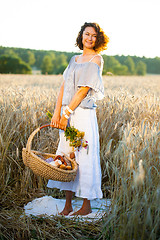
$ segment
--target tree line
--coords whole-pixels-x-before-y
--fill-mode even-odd
[[[80,54],[81,53],[68,52],[64,52],[49,50],[51,51],[41,50],[34,50],[30,49],[18,48],[6,47],[0,46],[0,73],[31,74],[33,69],[40,70],[42,74],[62,74],[64,70],[67,66],[72,56],[76,54]],[[145,75],[146,73],[155,74],[160,74],[160,57],[151,58],[132,56],[126,56],[122,55],[122,56],[117,55],[113,56],[103,55],[104,63],[103,74],[126,75]]]

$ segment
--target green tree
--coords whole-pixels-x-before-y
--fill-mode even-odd
[[[138,75],[145,75],[146,73],[146,68],[147,70],[146,65],[146,64],[140,60],[137,64],[136,69],[137,76]]]
[[[119,66],[119,64],[118,60],[117,60],[112,56],[107,56],[105,55],[103,56],[104,62],[103,74],[106,74],[108,72],[112,72],[113,74],[113,68],[117,66]]]
[[[35,56],[33,52],[34,51],[27,50],[26,48],[26,51],[22,51],[22,49],[20,49],[20,51],[18,55],[22,58],[22,60],[31,66],[33,66],[35,62],[36,61]]]
[[[135,64],[133,60],[130,56],[127,56],[127,57],[124,62],[124,66],[125,64],[128,68],[128,74],[132,74],[131,75],[135,74]]]
[[[31,66],[37,69],[41,69],[42,64],[44,57],[44,56],[49,55],[51,58],[53,66],[52,72],[53,74],[57,74],[62,73],[65,68],[70,60],[72,56],[80,53],[70,52],[61,52],[52,50],[52,51],[41,50],[37,50],[18,48],[6,47],[0,46],[0,56],[5,55],[11,56],[14,57],[18,57],[20,58]],[[146,69],[147,73],[160,74],[160,57],[150,58],[134,56],[123,56],[125,55],[118,56],[120,55],[111,56],[103,55],[104,61],[103,75],[104,74],[108,73],[106,72],[111,72],[114,74],[121,74],[125,75],[130,74],[138,74],[139,70],[139,61],[142,61],[145,65],[146,63]],[[126,69],[128,69],[128,71],[126,74]],[[134,70],[134,64],[135,66],[135,73]],[[125,65],[126,67],[123,66]]]
[[[55,59],[53,62],[53,73],[56,74],[62,74],[64,70],[67,66],[68,64],[67,60],[67,56],[64,54],[59,54]]]
[[[147,59],[146,57],[144,60],[144,62],[147,66],[147,72],[151,73],[160,74],[160,57],[155,57],[154,59],[150,58]]]
[[[20,58],[12,56],[3,55],[1,56],[0,57],[0,73],[5,73],[22,74],[31,74],[32,71],[29,65],[22,61]]]
[[[41,67],[41,70],[42,74],[53,74],[53,66],[52,59],[50,55],[45,55],[47,56],[44,56]]]
[[[107,74],[107,72],[110,72],[116,75],[127,75],[128,73],[128,67],[124,65],[120,64],[120,62],[112,56],[106,56],[104,55],[103,57],[104,61],[104,65],[103,74]]]
[[[33,66],[35,62],[35,56],[33,52],[29,51],[27,51],[27,56],[28,54],[27,59],[27,63],[31,66]]]
[[[120,65],[115,66],[113,69],[113,73],[116,75],[128,75],[128,67],[124,65],[118,64]]]
[[[3,56],[4,55],[15,57],[18,57],[18,54],[13,51],[15,50],[8,48],[7,47],[4,51],[4,52]]]

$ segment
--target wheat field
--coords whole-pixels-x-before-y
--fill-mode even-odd
[[[160,120],[160,75],[148,75],[143,77],[135,76],[104,76],[103,78],[105,89],[105,98],[97,104],[97,114],[100,137],[100,150],[102,173],[102,188],[104,197],[111,199],[111,209],[109,213],[106,208],[106,215],[100,221],[91,223],[85,222],[79,222],[58,217],[54,218],[38,218],[22,216],[24,204],[34,199],[34,198],[48,194],[60,198],[65,196],[57,190],[47,190],[46,185],[47,181],[34,175],[31,170],[24,166],[22,159],[22,148],[26,146],[27,139],[33,130],[42,125],[48,122],[46,115],[47,110],[53,112],[56,101],[57,94],[62,80],[62,76],[48,75],[6,75],[0,74],[0,182],[1,180],[0,193],[0,239],[96,239],[136,239],[160,239]],[[49,129],[36,136],[32,144],[32,148],[47,152],[55,152],[58,144],[58,130]]]

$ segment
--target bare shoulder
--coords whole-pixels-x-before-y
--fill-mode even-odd
[[[74,55],[75,60],[77,61],[78,57],[78,55]]]
[[[98,67],[101,67],[102,59],[103,58],[99,55],[98,55],[94,57],[92,61],[93,62],[97,64],[98,65],[100,66]]]
[[[77,63],[77,61],[80,56],[81,55],[74,55],[75,60]]]

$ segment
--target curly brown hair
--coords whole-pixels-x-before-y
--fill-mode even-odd
[[[85,22],[78,34],[76,41],[76,44],[75,45],[79,47],[82,51],[83,50],[83,46],[82,39],[83,31],[84,31],[86,27],[93,27],[95,30],[97,34],[95,45],[93,49],[98,53],[102,51],[107,49],[107,45],[109,41],[109,38],[100,27],[97,23],[91,23]]]

